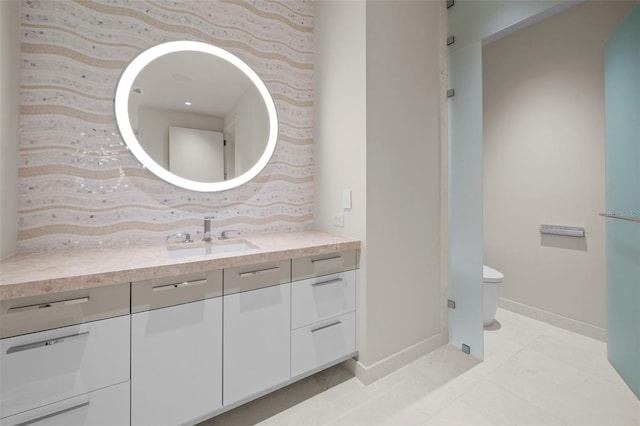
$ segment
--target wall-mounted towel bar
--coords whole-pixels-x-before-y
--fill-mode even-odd
[[[575,237],[585,237],[585,228],[583,227],[563,226],[542,224],[540,227],[540,234],[546,234],[559,235]]]

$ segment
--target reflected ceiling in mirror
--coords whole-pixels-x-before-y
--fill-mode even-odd
[[[125,143],[144,167],[164,180],[180,187],[203,192],[214,192],[234,188],[251,180],[266,166],[275,148],[278,132],[275,105],[264,83],[250,67],[234,55],[222,49],[200,42],[179,41],[161,44],[145,51],[133,60],[125,70],[118,84],[115,99],[116,120]]]

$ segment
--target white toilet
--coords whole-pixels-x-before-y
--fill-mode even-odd
[[[504,275],[500,272],[483,264],[484,305],[484,327],[489,326],[493,322],[496,312]]]

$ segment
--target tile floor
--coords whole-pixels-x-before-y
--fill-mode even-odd
[[[267,426],[345,425],[572,425],[624,426],[640,425],[640,402],[606,360],[606,347],[604,343],[545,324],[499,308],[496,318],[500,324],[500,329],[485,332],[485,361],[480,363],[453,347],[445,346],[368,386],[364,386],[342,366],[336,366],[201,424],[207,426],[229,425],[238,426],[258,425]]]

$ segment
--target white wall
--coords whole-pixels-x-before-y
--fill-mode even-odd
[[[485,43],[499,38],[533,23],[538,22],[578,3],[583,0],[456,0],[453,7],[447,9],[449,29],[449,34],[455,35],[455,43],[451,46],[451,50],[456,50],[469,44],[481,41]]]
[[[361,239],[366,249],[366,119],[365,2],[322,1],[314,3],[314,78],[315,82],[314,173],[315,186],[314,223],[317,229]],[[332,227],[331,222],[332,215],[342,213],[342,192],[345,188],[352,190],[352,208],[344,212],[344,227]]]
[[[361,296],[359,377],[369,381],[443,344],[440,299],[440,73],[439,57],[441,42],[441,3],[435,2],[316,2],[314,23],[315,77],[316,81],[314,153],[315,175],[315,226],[319,229],[363,239]],[[342,212],[341,199],[343,188],[353,190],[353,208],[345,213],[345,228],[331,227],[331,215]]]
[[[367,37],[367,243],[367,351],[365,363],[371,364],[425,342],[440,333],[440,176],[440,65],[438,60],[442,38],[440,32],[440,2],[367,2]]]
[[[605,210],[604,127],[604,43],[611,31],[631,6],[632,2],[586,2],[485,46],[483,54],[484,100],[484,194],[485,263],[505,273],[502,298],[601,328],[605,328],[605,220],[596,214]],[[537,229],[542,224],[585,226],[586,239],[564,237],[541,237]]]
[[[319,230],[360,239],[362,243],[360,267],[360,341],[361,353],[366,354],[366,289],[367,270],[366,199],[366,63],[365,2],[322,1],[314,3],[314,72],[315,96],[314,103],[315,115],[314,138],[314,227]],[[352,208],[346,211],[342,209],[342,190],[352,190]],[[344,228],[331,226],[331,217],[335,214],[344,214]]]
[[[17,217],[17,193],[18,189],[17,174],[19,127],[20,83],[20,2],[14,1],[0,1],[0,138],[0,202],[0,259],[10,255],[16,248],[18,218]]]

